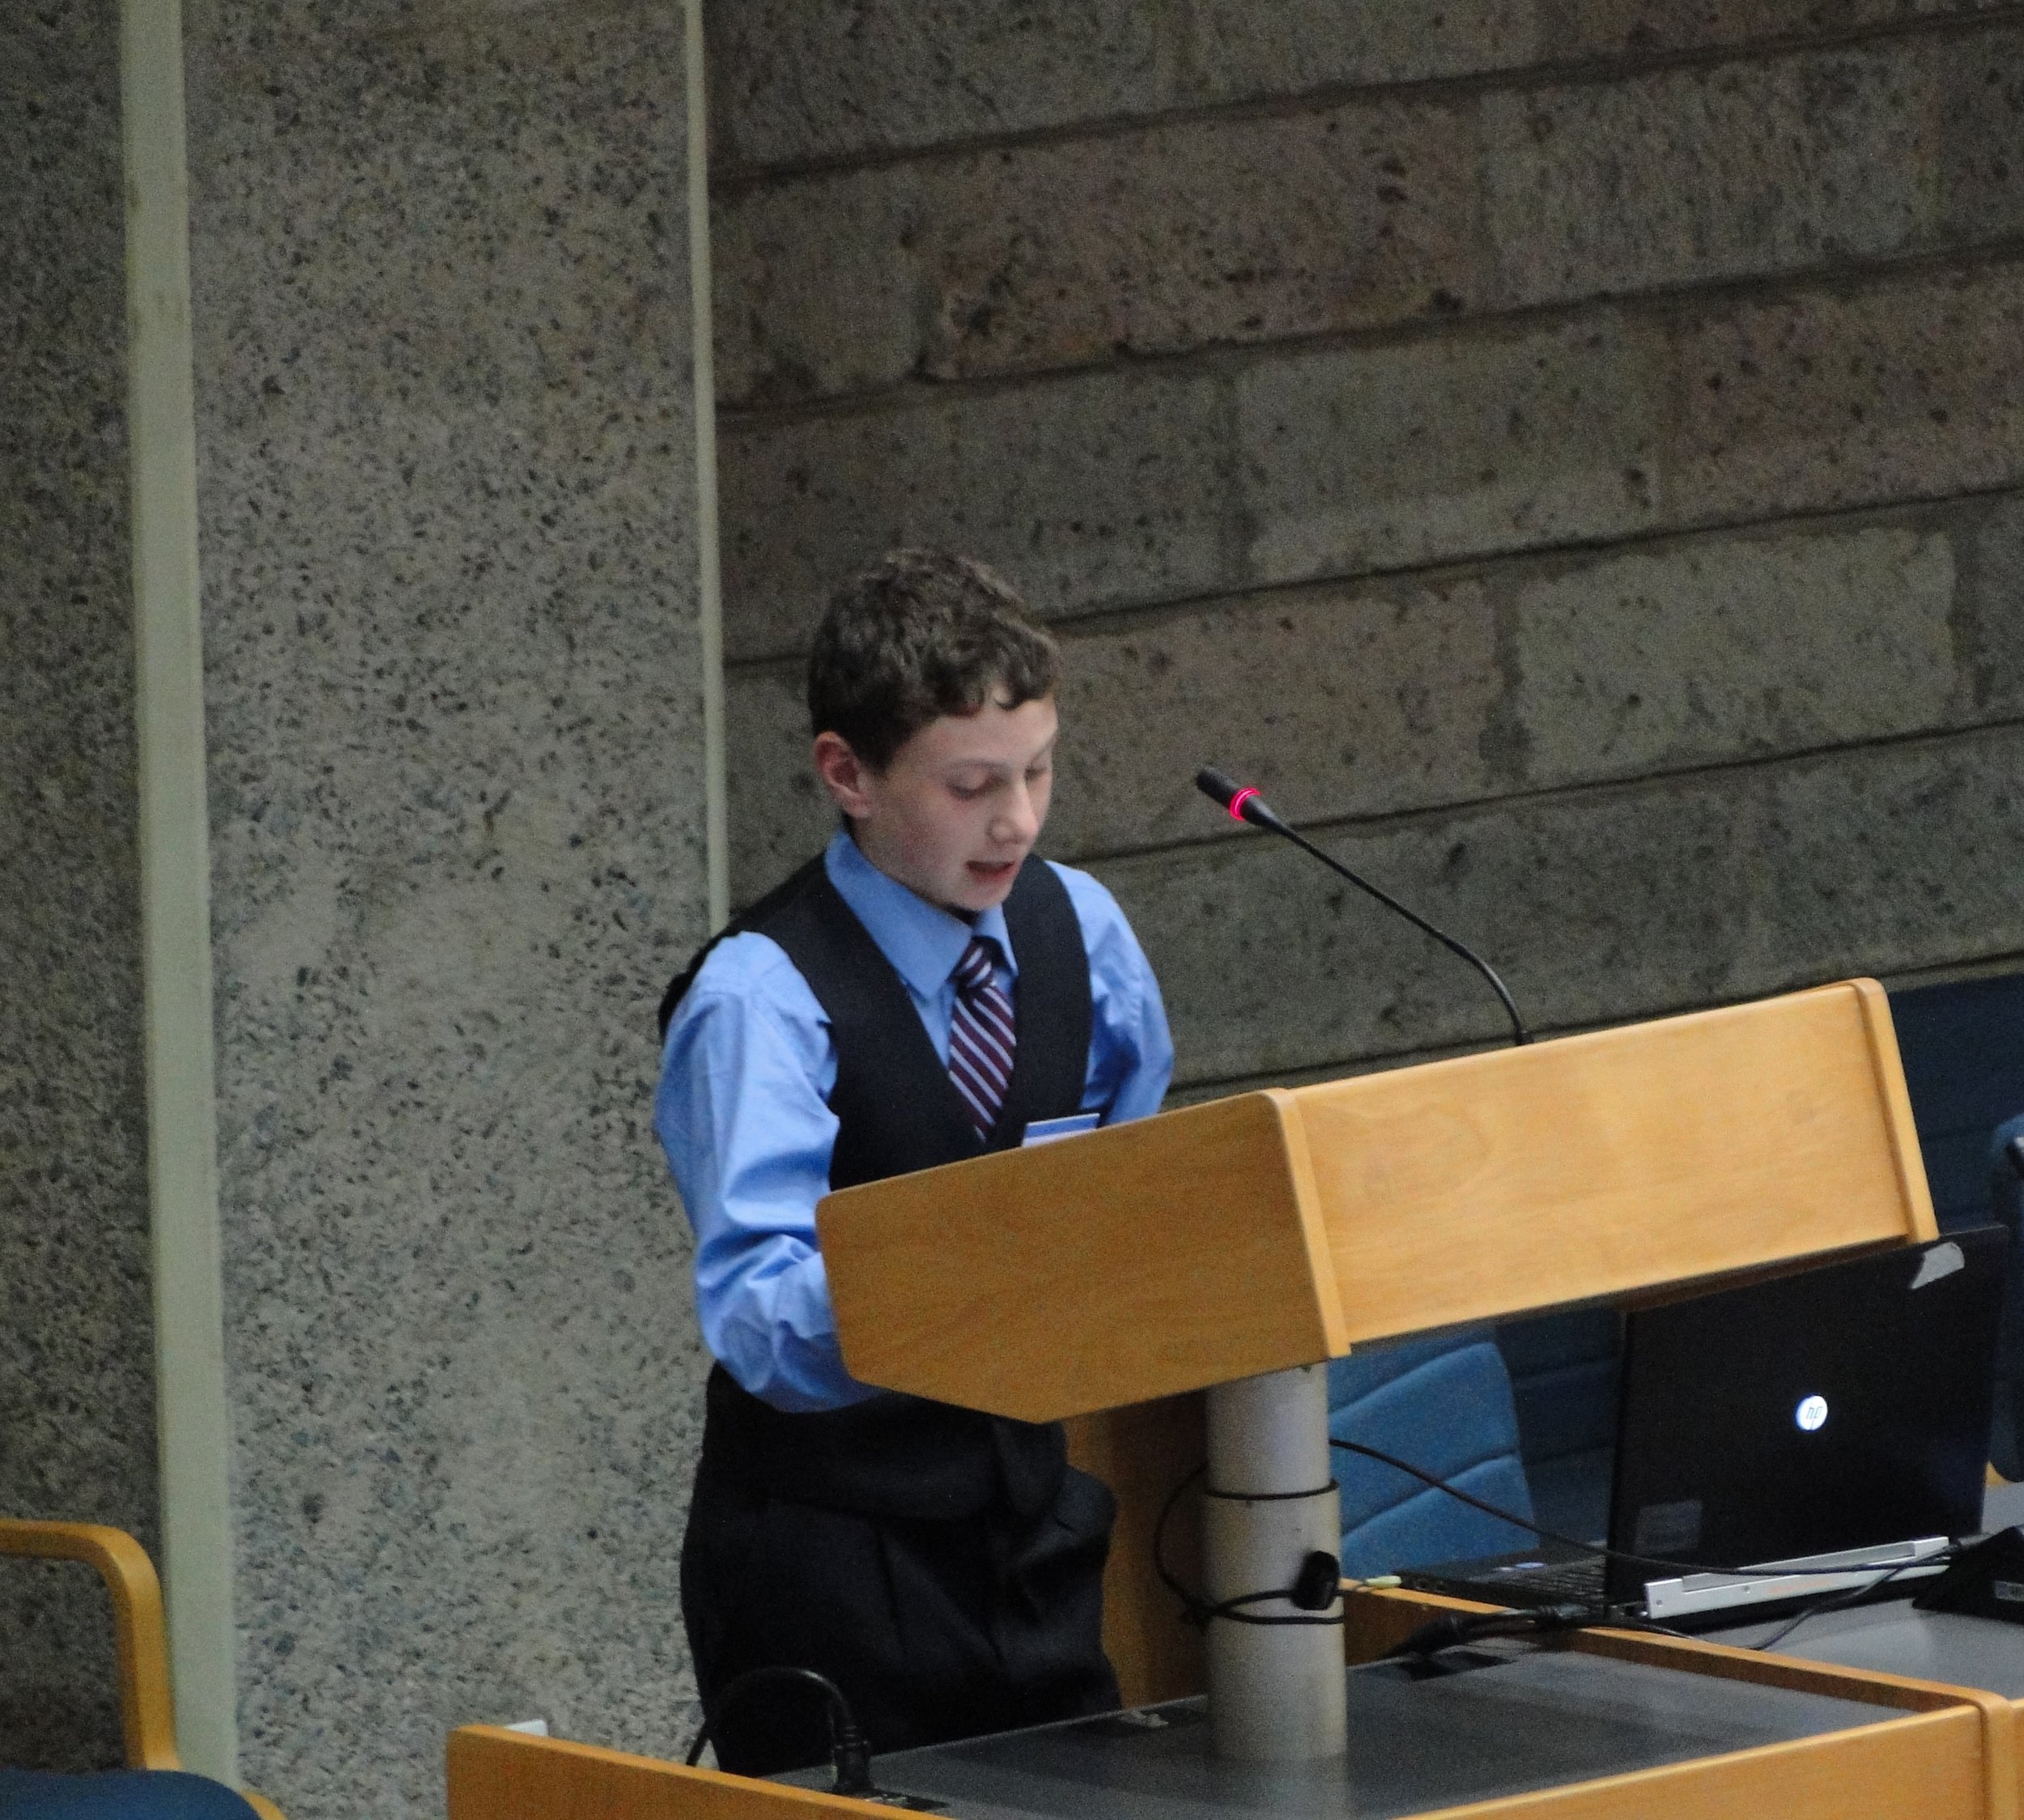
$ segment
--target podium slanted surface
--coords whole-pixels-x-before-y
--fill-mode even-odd
[[[1275,1091],[1248,1094],[1067,1139],[888,1180],[825,1197],[816,1216],[847,1366],[863,1381],[1035,1422],[1328,1358],[1348,1346],[1306,1140],[1291,1095]]]
[[[862,1382],[1038,1422],[1116,1407],[1340,1355],[1356,1344],[1634,1292],[1861,1246],[1928,1239],[1936,1232],[1886,997],[1874,981],[1856,980],[1768,1000],[1316,1086],[1248,1093],[1107,1130],[850,1189],[824,1198],[817,1217],[846,1364]]]

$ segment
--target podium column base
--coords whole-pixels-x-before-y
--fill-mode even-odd
[[[1327,1430],[1326,1367],[1318,1365],[1278,1371],[1211,1388],[1207,1393],[1209,1465],[1203,1536],[1206,1591],[1216,1603],[1292,1584],[1309,1554],[1340,1550],[1339,1504],[1332,1480]],[[1308,1762],[1343,1755],[1347,1747],[1346,1677],[1343,1639],[1339,1602],[1328,1612],[1304,1612],[1282,1597],[1245,1604],[1246,1616],[1295,1618],[1289,1623],[1255,1623],[1225,1615],[1211,1619],[1205,1639],[1213,1754],[1223,1758],[1255,1762]]]

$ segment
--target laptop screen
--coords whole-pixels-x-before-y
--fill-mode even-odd
[[[2005,1234],[1991,1226],[1632,1312],[1627,1316],[1609,1532],[1613,1548],[1700,1565],[1738,1566],[1975,1531],[1979,1526],[1991,1415],[1993,1356],[2002,1291]],[[1612,1558],[1605,1583],[1612,1603],[1636,1599],[1661,1571]]]

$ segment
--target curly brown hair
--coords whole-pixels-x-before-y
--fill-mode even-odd
[[[990,700],[1010,708],[1053,694],[1060,670],[1057,648],[1010,584],[984,564],[946,551],[904,548],[892,552],[834,594],[817,629],[809,661],[807,688],[812,734],[836,731],[862,760],[880,772],[913,734],[942,716],[972,714]]]

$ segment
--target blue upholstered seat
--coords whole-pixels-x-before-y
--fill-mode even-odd
[[[1494,1340],[1485,1332],[1414,1342],[1334,1360],[1329,1367],[1331,1436],[1360,1442],[1415,1465],[1486,1500],[1529,1518],[1533,1508],[1519,1452],[1519,1432],[1509,1376]],[[1384,1465],[1337,1449],[1333,1461],[1341,1489],[1343,1571],[1357,1575],[1526,1547],[1531,1533],[1489,1516]]]
[[[255,1810],[234,1791],[206,1777],[180,1771],[140,1771],[82,1775],[50,1774],[0,1768],[0,1820],[256,1820]]]
[[[2024,1184],[2005,1153],[2009,1142],[2024,1134],[2024,1115],[2006,1120],[1992,1132],[1988,1147],[1990,1217],[2006,1228],[2011,1244],[2006,1264],[2006,1283],[1997,1352],[1990,1459],[1999,1473],[2013,1482],[2024,1478]]]

